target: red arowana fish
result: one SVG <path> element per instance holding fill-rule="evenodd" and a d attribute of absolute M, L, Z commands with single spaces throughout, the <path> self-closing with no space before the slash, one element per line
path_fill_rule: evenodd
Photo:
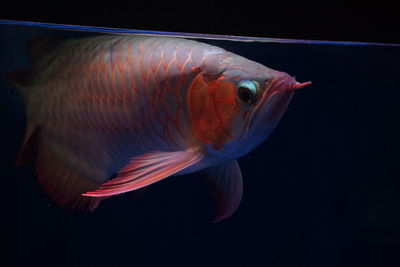
<path fill-rule="evenodd" d="M 76 210 L 94 210 L 102 199 L 144 187 L 173 175 L 180 175 L 205 169 L 215 188 L 219 202 L 219 213 L 215 220 L 222 220 L 232 215 L 239 206 L 242 195 L 242 176 L 236 159 L 248 153 L 266 139 L 277 124 L 287 107 L 295 91 L 312 82 L 300 83 L 286 73 L 274 70 L 217 47 L 195 41 L 176 38 L 133 36 L 100 36 L 60 42 L 47 38 L 39 38 L 28 45 L 33 67 L 31 72 L 20 70 L 9 73 L 6 77 L 20 90 L 26 105 L 28 125 L 17 164 L 35 159 L 38 177 L 46 192 L 58 203 Z"/>

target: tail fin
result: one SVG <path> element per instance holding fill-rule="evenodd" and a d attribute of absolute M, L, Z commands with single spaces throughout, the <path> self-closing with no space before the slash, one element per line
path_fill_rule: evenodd
<path fill-rule="evenodd" d="M 94 191 L 100 184 L 85 177 L 65 163 L 62 158 L 53 151 L 41 133 L 40 122 L 36 114 L 39 101 L 33 101 L 37 96 L 37 90 L 41 90 L 42 83 L 44 76 L 52 61 L 52 57 L 56 56 L 55 48 L 59 47 L 60 41 L 50 37 L 45 36 L 34 39 L 28 43 L 27 48 L 28 53 L 31 59 L 32 67 L 32 71 L 24 70 L 16 70 L 5 74 L 5 78 L 18 89 L 24 100 L 26 108 L 27 118 L 26 132 L 16 164 L 18 166 L 31 160 L 35 160 L 38 177 L 40 183 L 51 198 L 61 205 L 75 210 L 86 211 L 93 211 L 99 204 L 103 198 L 91 198 L 82 196 L 83 192 Z"/>
<path fill-rule="evenodd" d="M 26 107 L 27 117 L 28 118 L 27 123 L 24 140 L 23 141 L 19 155 L 16 162 L 16 166 L 19 166 L 34 159 L 37 152 L 37 126 L 33 123 L 29 109 L 27 107 L 30 91 L 32 91 L 32 85 L 31 72 L 26 70 L 16 70 L 5 74 L 5 78 L 14 86 L 16 87 L 22 96 Z"/>
<path fill-rule="evenodd" d="M 34 120 L 34 116 L 32 108 L 30 104 L 30 98 L 34 96 L 33 92 L 37 89 L 34 80 L 34 75 L 39 75 L 45 67 L 46 69 L 45 59 L 58 47 L 61 42 L 54 38 L 47 36 L 40 36 L 42 37 L 35 38 L 28 42 L 26 49 L 31 61 L 32 71 L 19 69 L 9 72 L 4 75 L 6 79 L 18 89 L 24 101 L 27 115 L 27 124 L 25 136 L 22 145 L 21 150 L 16 163 L 17 166 L 22 164 L 35 158 L 38 134 L 37 133 L 38 128 L 37 124 Z"/>
<path fill-rule="evenodd" d="M 5 74 L 5 78 L 13 84 L 18 89 L 26 101 L 30 90 L 26 89 L 33 86 L 34 82 L 32 73 L 39 74 L 42 72 L 42 69 L 47 67 L 46 60 L 59 46 L 62 42 L 58 39 L 54 38 L 50 36 L 40 36 L 29 41 L 26 46 L 27 53 L 30 59 L 32 67 L 32 72 L 27 70 L 16 70 L 9 72 Z"/>

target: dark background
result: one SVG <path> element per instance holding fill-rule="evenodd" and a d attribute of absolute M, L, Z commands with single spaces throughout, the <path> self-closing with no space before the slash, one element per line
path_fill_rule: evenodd
<path fill-rule="evenodd" d="M 232 51 L 294 75 L 301 81 L 312 80 L 313 86 L 297 93 L 281 123 L 271 137 L 255 151 L 239 160 L 245 181 L 244 198 L 239 210 L 232 218 L 217 224 L 211 224 L 214 204 L 208 189 L 197 174 L 171 178 L 156 184 L 142 194 L 127 194 L 105 201 L 94 214 L 73 213 L 53 204 L 37 184 L 33 163 L 14 170 L 13 166 L 24 132 L 25 118 L 22 100 L 10 85 L 1 79 L 1 161 L 3 165 L 1 175 L 3 198 L 2 239 L 5 266 L 283 266 L 378 266 L 391 267 L 400 266 L 400 207 L 398 105 L 400 93 L 400 53 L 398 47 L 364 47 L 214 42 Z M 124 28 L 325 40 L 340 40 L 399 43 L 399 36 L 395 22 L 396 9 L 390 3 L 322 2 L 317 4 L 305 3 L 240 1 L 224 2 L 213 1 L 179 3 L 146 4 L 108 2 L 86 7 L 72 3 L 30 4 L 1 10 L 1 18 Z M 13 42 L 10 34 L 6 43 L 14 50 L 6 50 L 1 45 L 1 72 L 27 64 L 23 40 Z"/>
<path fill-rule="evenodd" d="M 6 19 L 23 20 L 83 25 L 156 30 L 220 34 L 305 39 L 358 41 L 375 42 L 400 42 L 400 35 L 398 29 L 398 19 L 399 9 L 394 1 L 344 1 L 278 1 L 235 0 L 227 1 L 208 0 L 196 1 L 157 1 L 151 0 L 131 1 L 31 1 L 22 4 L 10 2 L 0 10 L 0 18 Z"/>

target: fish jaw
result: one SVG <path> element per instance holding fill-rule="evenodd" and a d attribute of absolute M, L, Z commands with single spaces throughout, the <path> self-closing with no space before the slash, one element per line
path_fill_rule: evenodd
<path fill-rule="evenodd" d="M 311 81 L 306 82 L 302 83 L 297 82 L 294 77 L 282 72 L 279 72 L 279 75 L 275 78 L 272 81 L 255 109 L 254 114 L 257 116 L 261 116 L 256 113 L 262 113 L 261 117 L 265 117 L 266 121 L 274 121 L 279 122 L 289 103 L 295 92 L 300 89 L 312 84 Z"/>
<path fill-rule="evenodd" d="M 274 79 L 272 81 L 261 100 L 259 106 L 265 104 L 262 102 L 268 101 L 271 97 L 273 95 L 277 93 L 292 92 L 293 92 L 300 89 L 312 84 L 312 82 L 311 81 L 300 83 L 295 80 L 295 78 L 285 73 L 280 73 L 280 75 Z"/>
<path fill-rule="evenodd" d="M 248 124 L 245 136 L 243 136 L 240 142 L 244 147 L 240 150 L 244 153 L 240 156 L 247 154 L 256 147 L 266 140 L 276 127 L 287 109 L 288 106 L 296 91 L 311 84 L 311 82 L 298 83 L 295 78 L 283 72 L 277 72 L 277 77 L 273 79 L 261 98 L 254 110 Z"/>

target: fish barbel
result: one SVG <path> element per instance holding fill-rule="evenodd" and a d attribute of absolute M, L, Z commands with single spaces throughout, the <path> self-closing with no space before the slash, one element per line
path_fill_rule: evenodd
<path fill-rule="evenodd" d="M 300 83 L 284 72 L 276 71 L 218 47 L 195 41 L 168 37 L 122 36 L 98 36 L 86 38 L 60 41 L 47 37 L 39 38 L 28 43 L 28 51 L 32 60 L 32 71 L 18 70 L 8 73 L 7 77 L 21 92 L 26 106 L 27 116 L 27 128 L 17 165 L 35 159 L 38 178 L 48 195 L 61 205 L 77 210 L 94 210 L 104 198 L 141 188 L 173 175 L 185 174 L 204 169 L 213 186 L 218 202 L 219 211 L 215 222 L 231 216 L 238 207 L 242 196 L 242 175 L 236 159 L 248 153 L 265 140 L 278 123 L 296 90 L 311 83 Z"/>

